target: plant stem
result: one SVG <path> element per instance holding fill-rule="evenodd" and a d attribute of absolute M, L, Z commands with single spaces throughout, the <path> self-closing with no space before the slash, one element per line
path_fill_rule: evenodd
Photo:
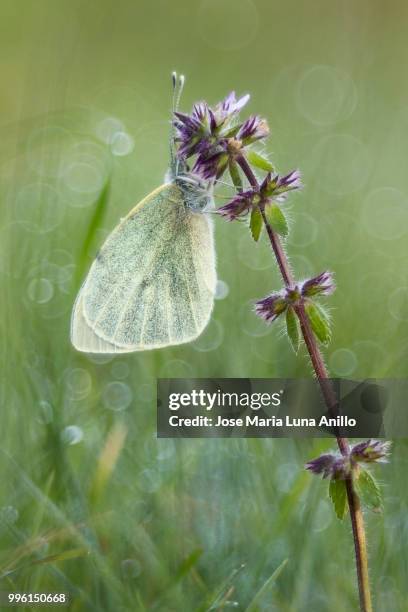
<path fill-rule="evenodd" d="M 364 521 L 360 502 L 353 483 L 353 471 L 345 481 L 353 535 L 360 604 L 361 612 L 372 612 L 372 608 L 368 569 L 368 561 Z M 326 405 L 330 413 L 336 415 L 338 414 L 338 404 L 322 354 L 316 340 L 303 304 L 299 304 L 295 309 L 300 324 L 302 335 L 308 351 L 314 371 L 318 380 Z M 287 288 L 293 286 L 294 280 L 290 265 L 278 235 L 268 223 L 263 208 L 261 212 L 266 231 L 282 277 Z M 251 186 L 259 191 L 259 183 L 243 153 L 236 159 Z M 348 456 L 350 451 L 348 440 L 344 437 L 336 436 L 338 447 L 343 456 Z"/>

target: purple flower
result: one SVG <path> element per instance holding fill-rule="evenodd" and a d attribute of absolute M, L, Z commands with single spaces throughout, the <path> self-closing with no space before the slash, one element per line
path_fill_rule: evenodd
<path fill-rule="evenodd" d="M 256 313 L 270 323 L 277 318 L 273 317 L 274 311 L 268 313 L 268 306 L 274 307 L 274 298 L 279 295 L 287 306 L 296 306 L 302 303 L 306 303 L 311 298 L 317 295 L 328 295 L 334 292 L 335 286 L 332 273 L 325 271 L 319 275 L 310 279 L 294 284 L 290 287 L 286 287 L 278 293 L 274 293 L 260 301 L 256 302 Z M 236 197 L 234 200 L 217 211 L 231 220 L 237 217 L 253 203 L 251 199 L 253 192 L 245 192 Z M 239 197 L 242 196 L 242 201 Z"/>
<path fill-rule="evenodd" d="M 387 462 L 391 447 L 391 442 L 369 439 L 369 440 L 359 443 L 352 448 L 351 453 L 351 458 L 357 462 L 378 462 L 383 463 Z"/>
<path fill-rule="evenodd" d="M 214 110 L 214 113 L 218 120 L 219 124 L 223 123 L 227 119 L 229 120 L 232 116 L 239 113 L 242 109 L 248 102 L 250 98 L 249 93 L 237 100 L 236 101 L 235 91 L 229 93 L 223 101 L 217 104 Z"/>
<path fill-rule="evenodd" d="M 254 195 L 255 191 L 250 190 L 249 191 L 241 192 L 236 195 L 229 203 L 217 209 L 217 213 L 224 217 L 229 221 L 232 221 L 243 215 L 248 214 L 252 207 Z"/>
<path fill-rule="evenodd" d="M 332 479 L 345 478 L 348 472 L 348 460 L 335 454 L 327 453 L 329 454 L 323 454 L 305 464 L 305 468 L 315 474 L 320 475 L 324 478 L 330 477 Z"/>
<path fill-rule="evenodd" d="M 269 127 L 265 119 L 263 119 L 258 116 L 251 116 L 242 124 L 236 136 L 237 139 L 242 141 L 244 146 L 266 137 L 269 135 Z"/>
<path fill-rule="evenodd" d="M 255 303 L 255 313 L 266 321 L 266 322 L 271 323 L 277 319 L 279 315 L 286 311 L 287 307 L 298 305 L 302 297 L 297 285 L 290 287 L 285 287 L 279 292 L 275 292 Z"/>
<path fill-rule="evenodd" d="M 288 192 L 302 187 L 300 171 L 295 170 L 282 177 L 277 174 L 272 177 L 272 173 L 268 173 L 261 185 L 260 190 L 262 195 L 281 201 L 285 200 Z"/>
<path fill-rule="evenodd" d="M 266 321 L 266 322 L 271 323 L 277 319 L 279 315 L 286 311 L 288 304 L 286 297 L 286 290 L 281 290 L 283 291 L 273 293 L 255 303 L 255 313 Z"/>
<path fill-rule="evenodd" d="M 193 171 L 202 176 L 204 179 L 209 180 L 213 178 L 220 178 L 228 166 L 229 158 L 228 144 L 226 140 L 221 140 L 217 143 L 209 146 L 202 145 L 200 151 L 193 168 Z"/>
<path fill-rule="evenodd" d="M 176 139 L 179 144 L 178 152 L 179 158 L 186 159 L 197 154 L 193 170 L 198 173 L 206 179 L 219 178 L 228 166 L 229 160 L 235 157 L 243 146 L 258 140 L 268 133 L 266 122 L 257 117 L 253 117 L 242 125 L 235 123 L 236 116 L 249 100 L 249 94 L 237 100 L 233 91 L 221 102 L 211 109 L 205 101 L 195 105 L 190 115 L 178 112 L 175 113 L 174 123 L 176 130 Z M 238 138 L 238 134 L 242 128 L 242 138 Z"/>
<path fill-rule="evenodd" d="M 187 158 L 201 151 L 207 144 L 212 132 L 215 128 L 215 118 L 211 110 L 205 102 L 194 105 L 191 115 L 183 114 L 185 113 L 175 112 L 175 118 L 174 123 L 176 130 L 176 138 L 180 145 L 178 151 L 178 155 L 183 158 Z"/>
<path fill-rule="evenodd" d="M 324 271 L 319 275 L 315 277 L 309 279 L 302 282 L 300 286 L 300 290 L 303 297 L 312 297 L 319 294 L 322 295 L 329 295 L 334 292 L 336 287 L 332 273 L 328 271 Z"/>

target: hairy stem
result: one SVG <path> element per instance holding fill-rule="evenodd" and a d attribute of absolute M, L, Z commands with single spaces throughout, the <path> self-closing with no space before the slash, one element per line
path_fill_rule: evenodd
<path fill-rule="evenodd" d="M 353 483 L 353 472 L 345 481 L 353 535 L 361 612 L 372 612 L 372 608 L 368 569 L 368 561 L 364 521 L 360 502 Z M 330 413 L 334 415 L 338 415 L 338 404 L 323 357 L 310 324 L 304 305 L 300 304 L 295 309 L 300 324 L 302 335 L 308 351 L 314 371 L 318 380 L 326 405 Z M 267 221 L 264 211 L 261 209 L 262 218 L 284 283 L 288 288 L 294 284 L 294 278 L 286 255 L 279 237 Z M 237 161 L 251 186 L 259 191 L 259 183 L 245 156 L 241 153 Z M 339 449 L 343 456 L 349 456 L 349 444 L 347 438 L 337 436 L 336 438 Z"/>

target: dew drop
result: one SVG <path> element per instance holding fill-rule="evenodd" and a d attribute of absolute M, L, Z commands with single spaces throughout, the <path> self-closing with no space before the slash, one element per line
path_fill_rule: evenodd
<path fill-rule="evenodd" d="M 112 376 L 116 379 L 124 379 L 128 377 L 130 369 L 128 363 L 124 361 L 114 361 L 111 368 Z"/>
<path fill-rule="evenodd" d="M 114 135 L 111 145 L 111 150 L 114 156 L 125 156 L 131 153 L 134 149 L 134 140 L 130 135 L 125 132 L 119 132 Z"/>
<path fill-rule="evenodd" d="M 214 296 L 216 300 L 221 300 L 227 297 L 229 293 L 229 287 L 227 283 L 225 281 L 221 280 L 217 280 L 215 291 L 215 295 Z"/>
<path fill-rule="evenodd" d="M 222 343 L 224 336 L 224 329 L 221 323 L 217 319 L 212 319 L 207 327 L 200 337 L 192 345 L 195 351 L 202 352 L 209 352 L 214 350 L 218 348 Z"/>
<path fill-rule="evenodd" d="M 52 298 L 54 293 L 53 286 L 49 280 L 45 278 L 41 278 L 37 279 L 32 279 L 29 284 L 27 289 L 27 293 L 30 300 L 39 304 L 44 304 L 48 302 Z"/>
<path fill-rule="evenodd" d="M 129 386 L 123 382 L 115 381 L 116 382 L 111 382 L 106 385 L 102 393 L 102 400 L 105 407 L 114 411 L 122 411 L 127 409 L 131 404 L 133 396 L 132 392 Z"/>
<path fill-rule="evenodd" d="M 52 231 L 62 222 L 64 214 L 64 209 L 57 192 L 52 186 L 40 182 L 28 185 L 22 188 L 16 195 L 15 208 L 16 219 L 20 222 L 27 231 L 43 234 Z"/>
<path fill-rule="evenodd" d="M 53 420 L 53 410 L 52 406 L 49 402 L 41 399 L 38 403 L 38 410 L 37 421 L 42 424 L 46 425 L 51 423 Z"/>
<path fill-rule="evenodd" d="M 356 356 L 354 352 L 346 348 L 342 348 L 337 350 L 332 353 L 329 359 L 330 368 L 332 372 L 338 376 L 347 376 L 352 374 L 355 370 L 358 364 Z"/>
<path fill-rule="evenodd" d="M 318 65 L 307 69 L 299 80 L 296 92 L 296 103 L 299 110 L 306 119 L 317 125 L 330 125 L 351 115 L 355 108 L 357 99 L 356 88 L 350 76 L 334 67 L 323 65 Z"/>
<path fill-rule="evenodd" d="M 80 368 L 74 368 L 65 372 L 65 383 L 68 395 L 71 399 L 78 400 L 83 399 L 90 394 L 92 386 L 92 381 L 91 376 L 87 370 Z"/>
<path fill-rule="evenodd" d="M 123 123 L 118 118 L 114 117 L 107 117 L 98 124 L 96 129 L 96 133 L 101 140 L 107 144 L 112 144 L 116 135 L 119 133 L 123 133 L 124 127 Z"/>
<path fill-rule="evenodd" d="M 79 427 L 75 425 L 71 425 L 64 428 L 61 434 L 62 441 L 68 445 L 73 445 L 77 444 L 82 441 L 83 437 L 83 430 Z"/>

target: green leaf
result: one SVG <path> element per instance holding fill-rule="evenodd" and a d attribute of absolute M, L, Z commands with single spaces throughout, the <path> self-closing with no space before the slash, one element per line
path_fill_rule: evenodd
<path fill-rule="evenodd" d="M 260 169 L 264 170 L 268 172 L 273 172 L 274 168 L 270 161 L 264 157 L 252 150 L 247 152 L 247 158 L 250 164 Z"/>
<path fill-rule="evenodd" d="M 292 346 L 296 354 L 298 352 L 300 344 L 300 335 L 299 324 L 298 319 L 292 307 L 288 307 L 286 313 L 286 325 L 288 336 L 290 340 Z"/>
<path fill-rule="evenodd" d="M 347 511 L 347 506 L 346 499 L 347 501 L 346 485 L 344 480 L 340 479 L 334 479 L 330 481 L 329 488 L 329 495 L 333 504 L 336 515 L 342 521 Z"/>
<path fill-rule="evenodd" d="M 261 213 L 258 207 L 252 209 L 250 221 L 250 226 L 251 232 L 253 239 L 257 242 L 260 236 L 263 224 L 263 221 Z"/>
<path fill-rule="evenodd" d="M 360 469 L 360 475 L 354 480 L 354 484 L 356 492 L 360 498 L 362 504 L 369 509 L 375 512 L 382 512 L 383 506 L 382 494 L 379 486 L 377 482 L 370 472 L 361 468 Z"/>
<path fill-rule="evenodd" d="M 283 213 L 278 205 L 274 202 L 269 202 L 265 207 L 265 215 L 269 225 L 271 226 L 274 231 L 283 236 L 287 236 L 288 232 L 288 227 L 286 219 Z"/>
<path fill-rule="evenodd" d="M 88 259 L 95 241 L 95 238 L 97 231 L 101 226 L 107 210 L 110 192 L 110 180 L 109 177 L 95 201 L 92 216 L 89 223 L 85 238 L 82 242 L 82 248 L 78 258 L 78 263 L 75 280 L 77 285 L 81 283 L 86 269 L 89 265 Z"/>
<path fill-rule="evenodd" d="M 192 553 L 185 558 L 180 565 L 176 574 L 174 578 L 175 581 L 179 580 L 189 573 L 192 568 L 196 565 L 203 553 L 203 549 L 199 548 L 193 550 Z"/>
<path fill-rule="evenodd" d="M 281 573 L 287 564 L 289 559 L 285 559 L 275 570 L 272 574 L 261 587 L 245 610 L 245 612 L 254 612 L 260 609 L 263 603 L 265 604 L 264 598 L 268 592 L 274 584 Z"/>
<path fill-rule="evenodd" d="M 236 162 L 231 159 L 230 158 L 229 165 L 229 170 L 232 181 L 238 192 L 242 192 L 243 188 L 243 186 L 241 176 L 237 165 Z"/>
<path fill-rule="evenodd" d="M 305 309 L 310 321 L 313 330 L 317 338 L 324 344 L 328 344 L 331 338 L 331 334 L 330 323 L 327 315 L 322 307 L 314 302 L 308 301 L 305 306 Z"/>

